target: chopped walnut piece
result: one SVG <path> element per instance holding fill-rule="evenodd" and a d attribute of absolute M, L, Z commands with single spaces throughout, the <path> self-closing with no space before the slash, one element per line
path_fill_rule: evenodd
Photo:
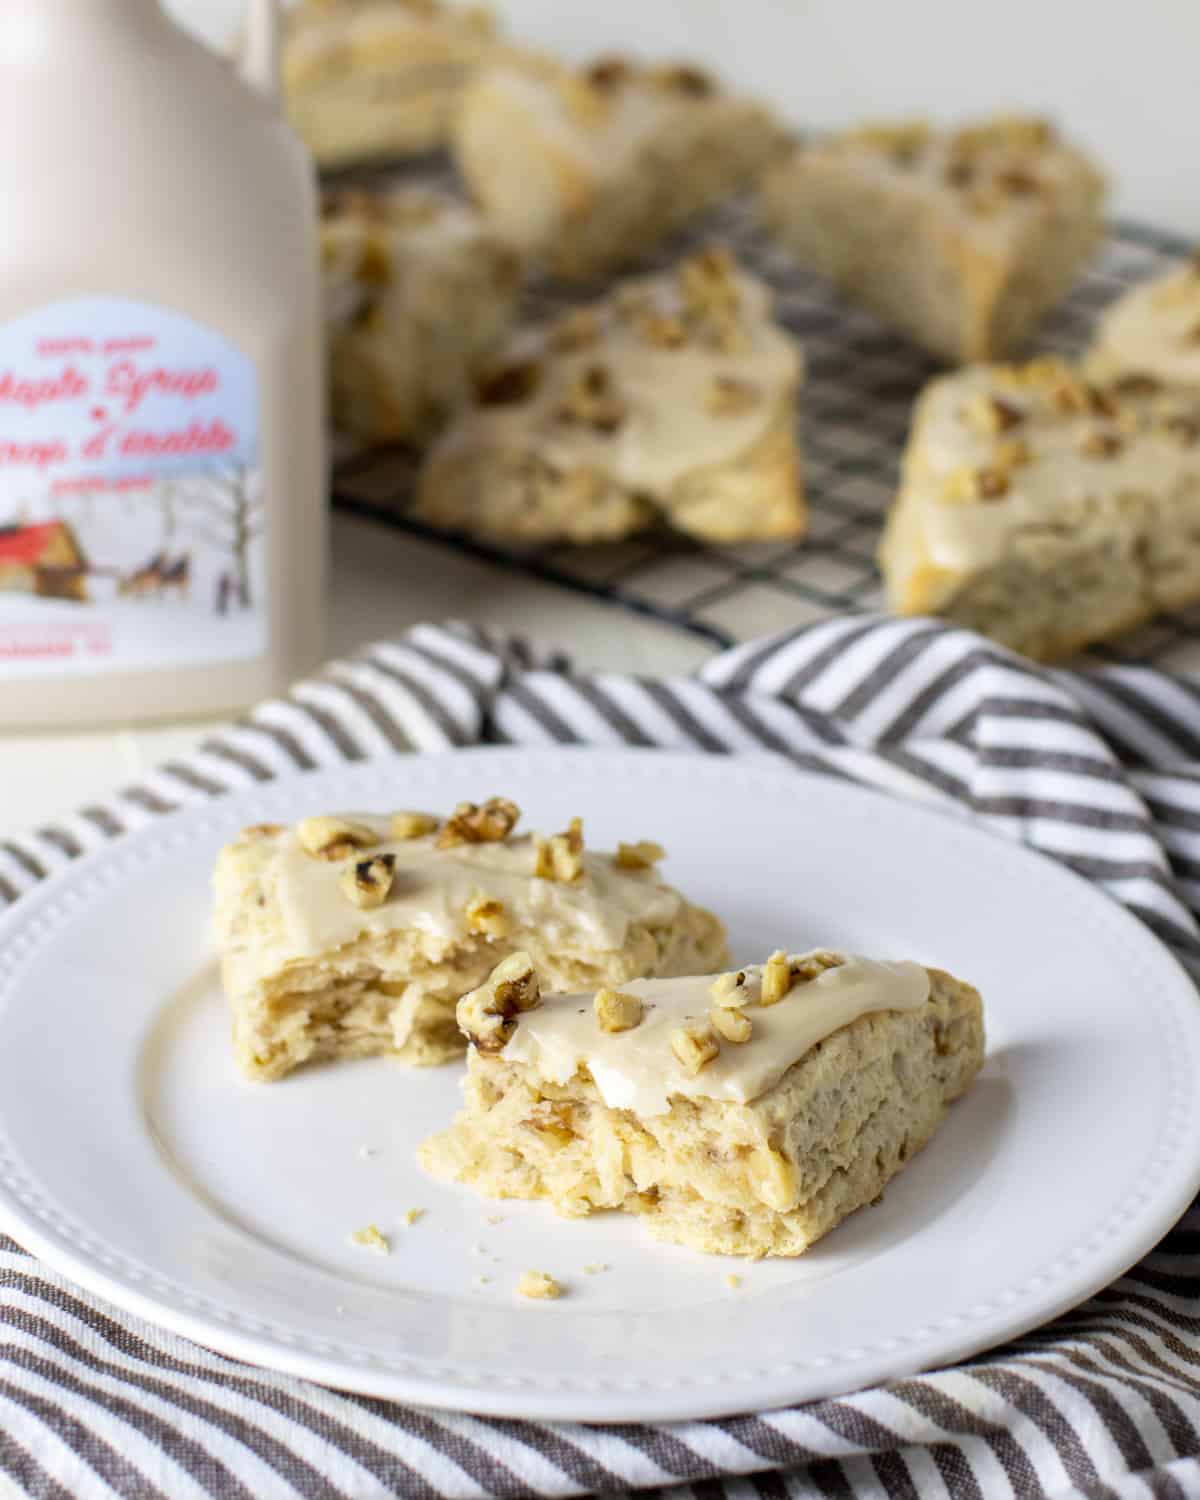
<path fill-rule="evenodd" d="M 354 1232 L 350 1236 L 352 1243 L 363 1248 L 367 1248 L 384 1255 L 390 1254 L 391 1246 L 387 1237 L 383 1235 L 375 1224 L 372 1223 Z"/>
<path fill-rule="evenodd" d="M 400 841 L 406 841 L 425 836 L 437 830 L 440 820 L 436 817 L 426 813 L 411 811 L 402 811 L 392 814 L 390 830 L 393 838 Z"/>
<path fill-rule="evenodd" d="M 388 852 L 353 861 L 342 874 L 339 883 L 343 892 L 353 904 L 362 909 L 377 908 L 385 902 L 392 888 L 395 870 L 395 856 Z"/>
<path fill-rule="evenodd" d="M 751 1019 L 742 1009 L 715 1003 L 710 1012 L 711 1024 L 720 1037 L 733 1044 L 744 1044 L 750 1040 L 753 1028 Z"/>
<path fill-rule="evenodd" d="M 651 868 L 666 857 L 666 850 L 656 842 L 643 840 L 632 844 L 619 842 L 613 862 L 620 868 L 637 870 Z"/>
<path fill-rule="evenodd" d="M 509 836 L 520 818 L 520 810 L 511 800 L 493 796 L 481 805 L 469 802 L 459 803 L 451 816 L 445 823 L 437 840 L 436 847 L 442 849 L 468 844 L 501 842 Z"/>
<path fill-rule="evenodd" d="M 697 67 L 684 64 L 674 64 L 653 69 L 649 75 L 651 81 L 672 91 L 682 93 L 692 97 L 708 97 L 716 92 L 716 86 L 712 77 Z"/>
<path fill-rule="evenodd" d="M 472 902 L 466 909 L 467 926 L 470 930 L 490 937 L 501 938 L 508 936 L 511 931 L 511 923 L 507 912 L 502 902 L 492 898 L 482 898 Z"/>
<path fill-rule="evenodd" d="M 715 416 L 740 415 L 760 404 L 761 400 L 761 389 L 754 383 L 723 375 L 716 375 L 709 383 L 705 398 L 705 406 L 708 413 Z"/>
<path fill-rule="evenodd" d="M 618 1033 L 634 1029 L 640 1024 L 643 1018 L 643 1003 L 640 998 L 631 994 L 602 987 L 594 996 L 594 1010 L 597 1022 L 601 1030 L 610 1033 Z"/>
<path fill-rule="evenodd" d="M 1163 386 L 1162 382 L 1154 376 L 1140 372 L 1130 372 L 1117 376 L 1111 383 L 1110 389 L 1117 395 L 1134 398 L 1151 396 L 1161 393 Z"/>
<path fill-rule="evenodd" d="M 380 841 L 379 835 L 368 826 L 335 816 L 315 816 L 304 819 L 296 825 L 296 836 L 305 852 L 316 858 L 339 860 L 349 857 L 357 850 L 375 847 Z"/>
<path fill-rule="evenodd" d="M 532 1106 L 523 1123 L 536 1132 L 562 1146 L 568 1145 L 577 1138 L 573 1125 L 574 1119 L 574 1108 L 567 1102 L 542 1099 Z"/>
<path fill-rule="evenodd" d="M 1101 429 L 1093 429 L 1085 434 L 1080 441 L 1079 446 L 1080 451 L 1084 456 L 1097 459 L 1108 459 L 1119 455 L 1124 445 L 1124 440 L 1119 434 Z"/>
<path fill-rule="evenodd" d="M 974 185 L 976 169 L 969 161 L 955 159 L 949 162 L 944 172 L 944 180 L 950 186 L 957 189 L 964 189 Z"/>
<path fill-rule="evenodd" d="M 1051 144 L 1055 138 L 1054 126 L 1048 121 L 1040 117 L 1000 116 L 979 124 L 960 128 L 951 138 L 951 149 L 957 153 L 974 154 L 980 150 L 998 147 L 1020 150 L 1035 150 Z"/>
<path fill-rule="evenodd" d="M 1028 196 L 1038 193 L 1042 186 L 1041 181 L 1032 173 L 1016 168 L 1010 168 L 997 173 L 996 182 L 1002 190 L 1014 196 Z"/>
<path fill-rule="evenodd" d="M 710 993 L 715 1004 L 722 1007 L 739 1008 L 745 1001 L 745 987 L 747 975 L 744 969 L 720 974 L 715 978 L 710 987 Z"/>
<path fill-rule="evenodd" d="M 735 279 L 736 263 L 731 252 L 725 246 L 711 246 L 682 262 L 677 271 L 677 280 L 686 305 L 690 311 L 703 316 L 714 314 L 727 316 L 736 312 L 738 304 L 737 289 Z"/>
<path fill-rule="evenodd" d="M 565 831 L 552 836 L 548 839 L 537 839 L 534 877 L 569 884 L 581 881 L 584 872 L 583 849 L 583 827 L 581 818 L 573 818 Z"/>
<path fill-rule="evenodd" d="M 557 413 L 559 420 L 570 423 L 579 423 L 604 433 L 612 433 L 620 426 L 626 414 L 626 405 L 617 393 L 610 372 L 606 366 L 593 363 L 577 373 L 565 386 Z"/>
<path fill-rule="evenodd" d="M 639 319 L 637 326 L 640 338 L 649 345 L 660 348 L 679 348 L 687 343 L 687 332 L 683 323 L 679 318 L 650 309 L 644 312 Z"/>
<path fill-rule="evenodd" d="M 976 477 L 977 495 L 981 500 L 993 500 L 1001 498 L 1008 492 L 1010 482 L 1008 473 L 1003 469 L 996 466 L 985 466 L 977 471 Z"/>
<path fill-rule="evenodd" d="M 514 1035 L 519 1014 L 540 1007 L 540 990 L 536 973 L 528 954 L 516 951 L 497 965 L 483 985 L 463 996 L 456 1008 L 456 1017 L 459 1028 L 480 1053 L 499 1052 Z"/>
<path fill-rule="evenodd" d="M 788 955 L 782 950 L 776 950 L 768 958 L 762 969 L 761 982 L 760 1004 L 766 1008 L 783 1000 L 790 990 L 793 977 Z"/>
<path fill-rule="evenodd" d="M 620 86 L 630 80 L 634 70 L 625 58 L 618 56 L 611 56 L 598 59 L 588 67 L 584 75 L 589 83 L 600 89 L 609 89 Z"/>
<path fill-rule="evenodd" d="M 804 955 L 791 962 L 793 982 L 809 982 L 829 970 L 843 966 L 846 961 L 842 955 L 826 950 L 817 950 L 810 954 Z"/>
<path fill-rule="evenodd" d="M 922 121 L 903 121 L 893 123 L 865 125 L 848 132 L 841 138 L 849 145 L 859 145 L 884 151 L 899 165 L 908 166 L 915 162 L 932 138 L 931 126 Z"/>
<path fill-rule="evenodd" d="M 1025 418 L 1025 412 L 1020 408 L 988 393 L 980 392 L 971 398 L 964 408 L 964 417 L 968 428 L 983 436 L 995 436 L 1020 424 Z"/>
<path fill-rule="evenodd" d="M 542 368 L 535 360 L 508 363 L 486 371 L 477 379 L 475 389 L 477 399 L 481 405 L 487 406 L 519 404 L 531 398 L 541 385 Z"/>
<path fill-rule="evenodd" d="M 707 1023 L 693 1023 L 676 1029 L 671 1033 L 670 1044 L 672 1052 L 686 1072 L 693 1076 L 697 1075 L 705 1066 L 719 1055 L 719 1042 Z"/>
<path fill-rule="evenodd" d="M 520 1295 L 526 1298 L 537 1300 L 551 1300 L 560 1298 L 563 1294 L 563 1287 L 556 1279 L 544 1271 L 528 1270 L 522 1274 L 517 1289 Z"/>
<path fill-rule="evenodd" d="M 566 352 L 578 351 L 593 346 L 600 338 L 601 324 L 597 311 L 589 308 L 577 308 L 567 313 L 554 325 L 549 338 L 550 346 L 557 351 Z"/>

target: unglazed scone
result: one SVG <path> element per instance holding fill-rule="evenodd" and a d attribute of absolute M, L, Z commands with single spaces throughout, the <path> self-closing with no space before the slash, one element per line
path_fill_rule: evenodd
<path fill-rule="evenodd" d="M 485 8 L 444 5 L 438 0 L 304 0 L 285 14 L 283 76 L 288 116 L 323 168 L 367 160 L 420 154 L 444 143 L 465 88 L 482 64 L 497 54 L 494 22 Z"/>
<path fill-rule="evenodd" d="M 659 275 L 628 280 L 600 302 L 568 313 L 545 327 L 520 331 L 478 386 L 474 404 L 462 410 L 430 453 L 419 482 L 417 514 L 434 525 L 516 540 L 602 541 L 629 535 L 662 517 L 681 530 L 716 542 L 800 536 L 806 523 L 794 412 L 804 364 L 797 343 L 773 320 L 771 293 L 722 250 L 710 249 Z"/>
<path fill-rule="evenodd" d="M 604 59 L 577 73 L 547 58 L 504 58 L 481 72 L 467 91 L 452 134 L 456 161 L 472 193 L 503 234 L 562 277 L 579 278 L 617 269 L 645 255 L 673 231 L 753 179 L 781 146 L 780 128 L 761 105 L 729 95 L 709 76 L 690 66 L 642 66 L 621 58 Z"/>
<path fill-rule="evenodd" d="M 766 176 L 762 198 L 764 222 L 803 266 L 831 280 L 841 293 L 940 358 L 953 363 L 993 359 L 1016 349 L 1071 285 L 1103 235 L 1104 179 L 1081 151 L 1060 139 L 1045 121 L 1003 117 L 946 133 L 919 123 L 863 127 L 800 147 Z"/>
<path fill-rule="evenodd" d="M 1200 388 L 1200 250 L 1190 260 L 1155 279 L 1131 289 L 1106 310 L 1099 323 L 1087 360 L 1088 373 L 1097 380 L 1137 374 L 1166 384 Z"/>
<path fill-rule="evenodd" d="M 413 1065 L 435 1065 L 461 1054 L 465 1043 L 455 1023 L 455 1003 L 517 947 L 533 953 L 552 982 L 564 988 L 623 983 L 645 974 L 679 974 L 722 959 L 726 940 L 720 922 L 661 881 L 654 868 L 663 851 L 651 843 L 623 844 L 615 854 L 585 850 L 578 820 L 566 831 L 545 839 L 514 832 L 519 814 L 513 803 L 494 797 L 480 806 L 462 803 L 446 820 L 422 813 L 329 815 L 307 818 L 291 828 L 271 825 L 248 828 L 220 854 L 215 873 L 215 929 L 224 985 L 232 1009 L 236 1060 L 249 1077 L 273 1081 L 304 1062 L 390 1053 Z"/>
<path fill-rule="evenodd" d="M 614 991 L 540 999 L 536 967 L 528 955 L 512 955 L 457 1011 L 470 1041 L 464 1108 L 451 1128 L 423 1144 L 420 1161 L 434 1175 L 471 1184 L 486 1196 L 547 1200 L 565 1216 L 615 1208 L 640 1215 L 654 1235 L 708 1252 L 756 1257 L 799 1255 L 854 1210 L 873 1201 L 904 1164 L 929 1141 L 953 1100 L 965 1091 L 982 1065 L 984 1041 L 981 1001 L 975 989 L 939 971 L 827 952 L 779 954 L 730 975 L 639 981 Z"/>
<path fill-rule="evenodd" d="M 934 614 L 976 630 L 1035 659 L 1052 660 L 1200 597 L 1200 392 L 1170 391 L 1136 373 L 1103 386 L 1090 383 L 1063 361 L 1047 357 L 1023 367 L 977 366 L 934 381 L 919 400 L 903 465 L 900 489 L 886 524 L 880 556 L 891 607 L 900 614 Z"/>
<path fill-rule="evenodd" d="M 470 206 L 444 193 L 409 185 L 378 195 L 354 189 L 327 195 L 321 237 L 333 424 L 337 430 L 368 442 L 426 443 L 469 393 L 474 377 L 511 330 L 521 290 L 522 270 L 519 255 L 501 242 Z"/>

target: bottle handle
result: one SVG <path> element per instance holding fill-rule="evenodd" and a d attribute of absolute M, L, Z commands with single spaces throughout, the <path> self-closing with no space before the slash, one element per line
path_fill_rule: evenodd
<path fill-rule="evenodd" d="M 278 103 L 280 92 L 280 49 L 279 18 L 277 0 L 249 0 L 242 53 L 242 75 L 247 83 L 272 102 Z"/>

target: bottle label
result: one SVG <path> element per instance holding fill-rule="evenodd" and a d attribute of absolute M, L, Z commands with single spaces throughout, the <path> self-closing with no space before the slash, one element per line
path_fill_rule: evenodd
<path fill-rule="evenodd" d="M 259 458 L 259 390 L 254 365 L 238 348 L 212 330 L 165 308 L 121 299 L 83 299 L 53 304 L 0 327 L 0 679 L 194 666 L 260 655 L 268 645 L 263 499 Z"/>

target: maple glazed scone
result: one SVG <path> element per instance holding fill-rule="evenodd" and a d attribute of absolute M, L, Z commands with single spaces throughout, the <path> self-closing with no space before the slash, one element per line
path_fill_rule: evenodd
<path fill-rule="evenodd" d="M 466 93 L 452 133 L 456 160 L 470 191 L 502 233 L 561 277 L 590 277 L 637 261 L 692 218 L 753 180 L 782 145 L 781 129 L 762 105 L 727 94 L 711 76 L 687 65 L 642 66 L 624 58 L 606 58 L 579 72 L 541 56 L 506 57 L 481 72 Z"/>
<path fill-rule="evenodd" d="M 1103 236 L 1104 179 L 1082 151 L 1063 141 L 1046 121 L 1006 117 L 944 132 L 922 123 L 868 126 L 801 146 L 767 175 L 761 200 L 765 224 L 805 267 L 831 280 L 844 295 L 937 356 L 953 363 L 996 358 L 1016 349 L 1069 288 Z"/>
<path fill-rule="evenodd" d="M 497 238 L 471 207 L 447 194 L 412 185 L 377 194 L 352 189 L 326 196 L 321 237 L 333 424 L 338 431 L 372 442 L 422 442 L 428 440 L 471 389 L 471 381 L 511 330 L 521 292 L 522 270 L 519 256 Z"/>
<path fill-rule="evenodd" d="M 1192 258 L 1161 276 L 1129 290 L 1105 311 L 1098 326 L 1087 360 L 1087 371 L 1095 380 L 1139 375 L 1165 384 L 1200 388 L 1200 250 Z"/>
<path fill-rule="evenodd" d="M 455 1003 L 517 947 L 534 954 L 549 982 L 565 988 L 620 984 L 647 974 L 679 974 L 724 960 L 725 934 L 719 921 L 660 880 L 655 868 L 663 849 L 644 840 L 607 853 L 585 849 L 580 821 L 547 838 L 516 833 L 519 810 L 504 798 L 461 804 L 445 819 L 422 813 L 329 815 L 306 818 L 291 828 L 272 824 L 249 828 L 221 852 L 215 871 L 215 928 L 224 986 L 232 1007 L 236 1060 L 249 1077 L 272 1081 L 307 1061 L 390 1053 L 413 1065 L 435 1065 L 460 1054 L 465 1044 L 455 1022 Z"/>
<path fill-rule="evenodd" d="M 289 118 L 322 167 L 329 168 L 369 159 L 416 155 L 444 144 L 467 84 L 497 50 L 495 22 L 485 8 L 448 6 L 437 0 L 305 0 L 284 13 L 283 80 Z"/>
<path fill-rule="evenodd" d="M 647 980 L 585 994 L 541 998 L 536 965 L 527 954 L 514 954 L 457 1007 L 460 1024 L 471 1040 L 463 1110 L 449 1130 L 422 1145 L 421 1161 L 434 1175 L 471 1184 L 486 1196 L 547 1200 L 565 1216 L 617 1208 L 640 1215 L 654 1235 L 708 1252 L 752 1256 L 800 1254 L 854 1210 L 874 1200 L 889 1181 L 933 1135 L 951 1102 L 966 1090 L 983 1062 L 984 1039 L 981 1001 L 975 989 L 939 971 L 821 951 L 790 956 L 780 951 L 763 963 L 724 975 Z"/>
<path fill-rule="evenodd" d="M 934 381 L 919 400 L 903 465 L 900 489 L 886 524 L 880 555 L 891 607 L 900 614 L 935 614 L 980 632 L 1035 659 L 1052 660 L 1200 597 L 1200 391 L 1170 390 L 1139 374 L 1096 386 L 1060 359 L 1044 358 L 1022 367 L 977 366 Z"/>
<path fill-rule="evenodd" d="M 430 524 L 516 540 L 589 542 L 619 538 L 643 529 L 661 516 L 678 529 L 716 542 L 800 536 L 806 523 L 794 413 L 804 365 L 798 345 L 772 318 L 772 294 L 761 282 L 741 270 L 728 252 L 714 247 L 661 274 L 628 280 L 603 299 L 539 328 L 518 332 L 478 384 L 474 402 L 460 412 L 429 455 L 419 483 L 417 513 Z"/>

